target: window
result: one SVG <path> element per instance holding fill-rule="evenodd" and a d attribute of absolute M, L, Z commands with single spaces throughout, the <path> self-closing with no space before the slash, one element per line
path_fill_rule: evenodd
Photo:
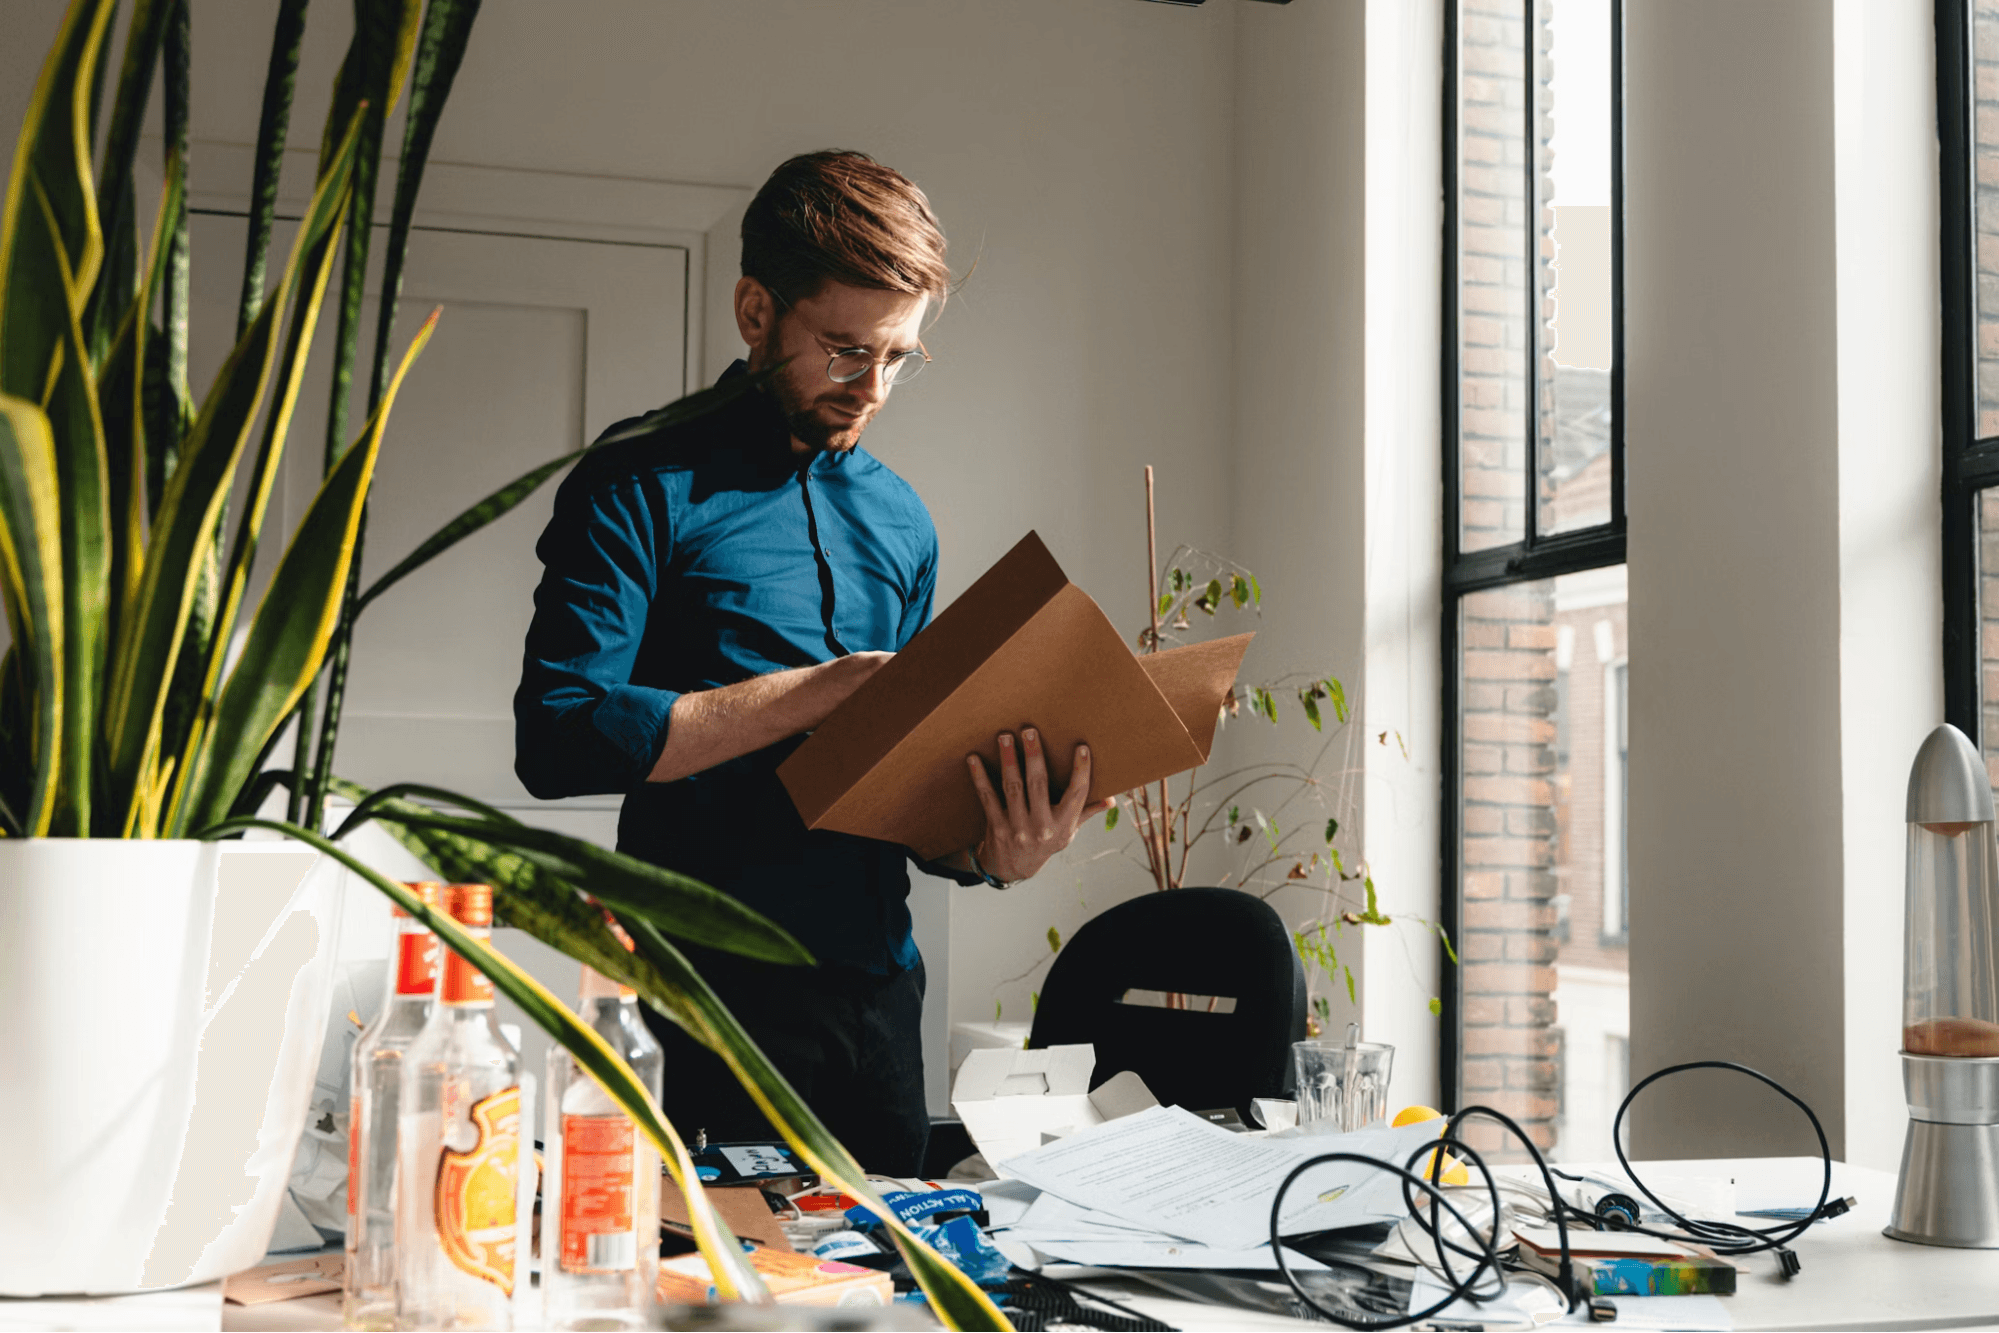
<path fill-rule="evenodd" d="M 1999 587 L 1999 0 L 1941 0 L 1937 7 L 1937 62 L 1941 177 L 1939 190 L 1942 363 L 1944 654 L 1946 717 L 1982 747 L 1989 771 L 1999 767 Z"/>
<path fill-rule="evenodd" d="M 1621 17 L 1618 0 L 1454 0 L 1447 7 L 1444 367 L 1445 518 L 1443 652 L 1445 921 L 1462 963 L 1447 970 L 1442 1079 L 1447 1105 L 1490 1104 L 1518 1119 L 1542 1147 L 1575 1159 L 1608 1155 L 1608 1120 L 1596 1112 L 1616 1079 L 1607 1044 L 1628 1034 L 1627 892 L 1623 847 L 1626 667 L 1621 338 Z M 1472 1127 L 1475 1147 L 1508 1150 L 1494 1127 Z"/>

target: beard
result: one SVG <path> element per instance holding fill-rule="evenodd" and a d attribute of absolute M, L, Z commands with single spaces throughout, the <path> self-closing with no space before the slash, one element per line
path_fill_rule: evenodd
<path fill-rule="evenodd" d="M 845 416 L 842 387 L 819 375 L 816 379 L 830 392 L 814 393 L 800 384 L 801 362 L 811 362 L 810 354 L 789 364 L 766 386 L 788 425 L 792 437 L 816 453 L 848 451 L 855 447 L 875 412 L 867 409 L 858 417 Z M 773 340 L 760 349 L 755 364 L 770 365 L 782 357 Z"/>

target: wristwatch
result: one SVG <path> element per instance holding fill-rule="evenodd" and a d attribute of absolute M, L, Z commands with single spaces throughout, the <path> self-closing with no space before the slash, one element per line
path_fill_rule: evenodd
<path fill-rule="evenodd" d="M 975 846 L 967 849 L 967 855 L 972 871 L 986 884 L 996 889 L 1004 890 L 1010 888 L 1015 881 L 1004 880 L 994 875 L 983 866 L 978 857 Z"/>

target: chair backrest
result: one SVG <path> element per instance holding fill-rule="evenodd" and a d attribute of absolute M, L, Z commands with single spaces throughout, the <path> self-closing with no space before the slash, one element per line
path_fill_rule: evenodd
<path fill-rule="evenodd" d="M 1253 1097 L 1286 1095 L 1291 1082 L 1290 1045 L 1305 1037 L 1307 1000 L 1304 976 L 1290 933 L 1270 906 L 1250 894 L 1226 888 L 1185 888 L 1145 894 L 1105 911 L 1079 929 L 1056 958 L 1040 996 L 1028 1044 L 1035 1048 L 1089 1042 L 1096 1047 L 1093 1087 L 1125 1069 L 1138 1073 L 1161 1102 L 1199 1111 L 1232 1106 L 1245 1115 Z M 1124 1000 L 1131 990 L 1232 999 L 1231 1012 L 1209 1012 L 1205 1000 L 1195 1007 L 1176 1009 Z"/>

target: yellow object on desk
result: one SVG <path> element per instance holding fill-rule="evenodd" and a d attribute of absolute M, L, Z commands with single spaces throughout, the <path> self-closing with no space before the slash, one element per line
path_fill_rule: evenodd
<path fill-rule="evenodd" d="M 1398 1128 L 1433 1120 L 1446 1121 L 1442 1113 L 1428 1106 L 1412 1105 L 1398 1112 L 1391 1121 L 1391 1127 Z M 1468 1185 L 1470 1180 L 1468 1171 L 1464 1164 L 1448 1154 L 1443 1154 L 1444 1165 L 1438 1179 L 1445 1185 Z M 1434 1151 L 1416 1170 L 1416 1174 L 1427 1177 L 1440 1151 Z"/>

